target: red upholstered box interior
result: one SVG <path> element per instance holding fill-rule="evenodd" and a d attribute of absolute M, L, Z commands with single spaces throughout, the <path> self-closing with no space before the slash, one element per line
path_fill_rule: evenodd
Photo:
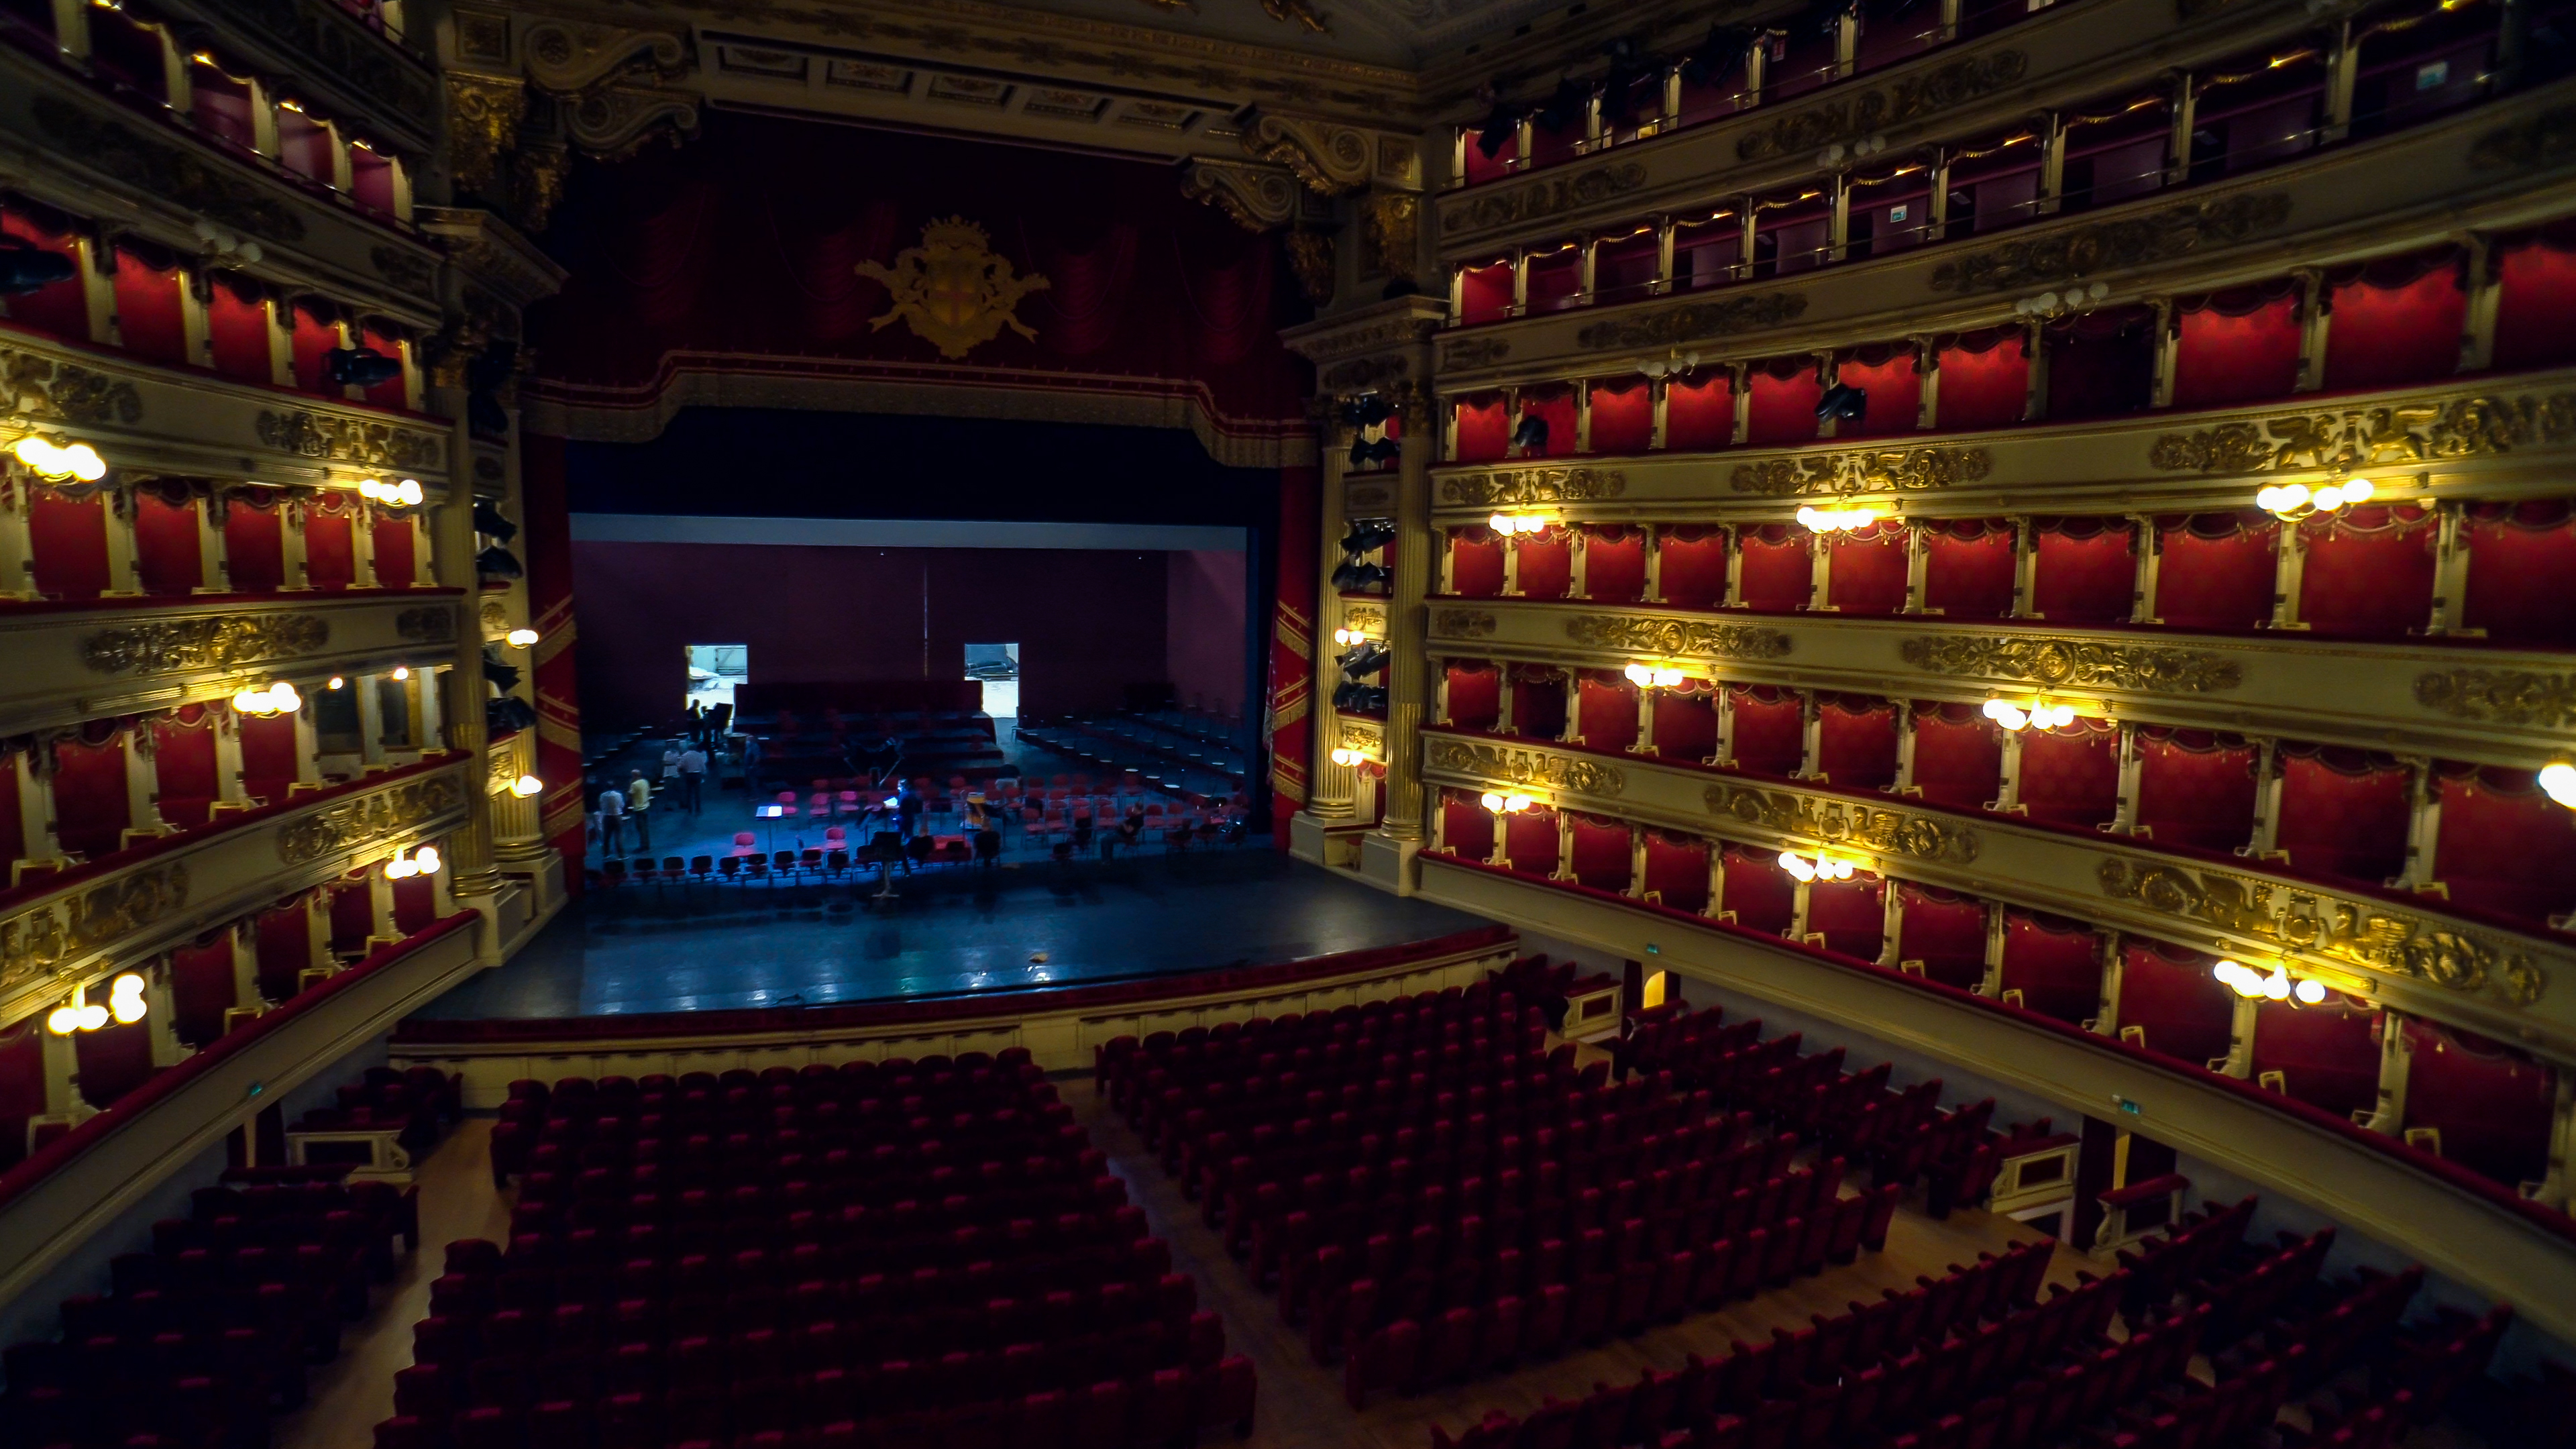
<path fill-rule="evenodd" d="M 2450 900 L 2545 928 L 2551 918 L 2576 910 L 2576 812 L 2557 804 L 2537 788 L 2534 772 L 2444 764 L 2436 783 L 2441 812 L 2434 861 Z"/>
<path fill-rule="evenodd" d="M 2022 421 L 2027 401 L 2028 371 L 2023 332 L 2017 328 L 1994 328 L 1958 334 L 1943 339 L 1938 354 L 1939 371 L 1937 421 L 1942 430 L 1991 429 Z"/>
<path fill-rule="evenodd" d="M 1795 524 L 1764 524 L 1739 529 L 1738 544 L 1744 554 L 1741 570 L 1742 604 L 1757 611 L 1789 612 L 1803 609 L 1810 600 L 1813 534 Z"/>
<path fill-rule="evenodd" d="M 1558 599 L 1566 596 L 1571 582 L 1572 564 L 1571 537 L 1567 528 L 1549 527 L 1537 533 L 1515 536 L 1507 545 L 1517 553 L 1517 586 L 1521 596 L 1536 599 Z"/>
<path fill-rule="evenodd" d="M 1481 527 L 1452 530 L 1450 534 L 1451 593 L 1463 597 L 1495 597 L 1500 595 L 1505 577 L 1505 540 Z"/>
<path fill-rule="evenodd" d="M 2405 505 L 2391 507 L 2363 506 L 2302 521 L 2297 529 L 2305 551 L 2299 617 L 2317 633 L 2376 639 L 2397 639 L 2428 624 L 2434 587 L 2437 520 L 2429 510 Z"/>
<path fill-rule="evenodd" d="M 2234 992 L 2210 973 L 2216 959 L 2175 947 L 2133 941 L 2125 947 L 2117 1011 L 2120 1029 L 2142 1028 L 2147 1049 L 2197 1064 L 2226 1056 L 2230 1044 Z"/>
<path fill-rule="evenodd" d="M 1752 447 L 1777 446 L 1813 441 L 1819 434 L 1814 409 L 1823 389 L 1816 379 L 1814 359 L 1807 357 L 1786 357 L 1753 364 L 1747 374 L 1751 402 L 1747 441 Z"/>
<path fill-rule="evenodd" d="M 1694 689 L 1658 689 L 1654 702 L 1655 753 L 1659 758 L 1702 763 L 1715 752 L 1717 732 L 1716 693 L 1704 684 Z"/>
<path fill-rule="evenodd" d="M 1554 874 L 1559 862 L 1559 845 L 1556 813 L 1548 810 L 1533 809 L 1504 817 L 1508 862 L 1513 869 L 1540 875 Z"/>
<path fill-rule="evenodd" d="M 1467 859 L 1485 861 L 1491 856 L 1494 839 L 1494 817 L 1475 799 L 1456 792 L 1443 792 L 1443 844 L 1453 853 Z"/>
<path fill-rule="evenodd" d="M 1497 460 L 1504 456 L 1512 428 L 1504 409 L 1505 398 L 1498 393 L 1464 396 L 1458 399 L 1455 426 L 1456 456 L 1459 461 L 1476 462 Z"/>
<path fill-rule="evenodd" d="M 1623 751 L 1636 742 L 1638 731 L 1638 707 L 1635 687 L 1620 672 L 1588 670 L 1580 672 L 1579 685 L 1581 699 L 1580 728 L 1583 743 L 1589 748 L 1607 751 Z"/>
<path fill-rule="evenodd" d="M 2035 529 L 2036 564 L 2033 585 L 2033 606 L 2043 618 L 2059 622 L 2096 623 L 2126 620 L 2131 614 L 2135 588 L 2135 562 L 2132 532 L 2126 520 L 2114 518 L 2053 518 L 2040 520 Z"/>
<path fill-rule="evenodd" d="M 1602 890 L 1625 893 L 1632 879 L 1632 853 L 1629 829 L 1625 823 L 1572 813 L 1569 818 L 1572 837 L 1572 867 L 1577 880 L 1583 885 Z"/>
<path fill-rule="evenodd" d="M 1561 737 L 1565 729 L 1570 701 L 1563 681 L 1552 669 L 1539 673 L 1516 669 L 1509 675 L 1512 689 L 1514 733 L 1524 738 L 1553 739 Z"/>
<path fill-rule="evenodd" d="M 2281 524 L 2260 513 L 2219 513 L 2158 520 L 2159 559 L 2155 614 L 2165 624 L 2179 628 L 2229 630 L 2259 627 L 2271 617 Z"/>
<path fill-rule="evenodd" d="M 1927 802 L 1962 809 L 1977 809 L 1998 798 L 2000 791 L 2002 742 L 2000 729 L 1971 704 L 1917 701 L 1913 713 L 1915 740 L 1913 784 Z"/>
<path fill-rule="evenodd" d="M 2297 868 L 2376 883 L 2396 875 L 2403 869 L 2409 812 L 2407 769 L 2388 756 L 2337 748 L 2284 746 L 2280 757 L 2281 783 L 2276 845 Z"/>
<path fill-rule="evenodd" d="M 1898 751 L 1896 711 L 1893 702 L 1869 696 L 1837 695 L 1819 701 L 1819 735 L 1818 766 L 1832 786 L 1843 789 L 1876 790 L 1894 784 Z"/>
<path fill-rule="evenodd" d="M 1674 607 L 1709 609 L 1723 600 L 1727 588 L 1727 541 L 1724 529 L 1679 526 L 1664 529 L 1658 541 L 1659 559 L 1658 570 L 1661 599 Z"/>
<path fill-rule="evenodd" d="M 2324 1002 L 2314 1006 L 2268 1001 L 2259 1002 L 2252 1065 L 2258 1081 L 2266 1072 L 2281 1071 L 2287 1096 L 2344 1116 L 2376 1106 L 2380 1051 L 2379 1034 L 2386 1017 L 2338 993 L 2330 993 Z"/>
<path fill-rule="evenodd" d="M 1483 731 L 1492 729 L 1499 718 L 1501 669 L 1495 664 L 1453 661 L 1446 668 L 1448 714 L 1446 722 L 1457 728 Z"/>
<path fill-rule="evenodd" d="M 1639 601 L 1643 595 L 1645 569 L 1643 529 L 1622 525 L 1586 525 L 1579 529 L 1585 558 L 1585 596 L 1593 601 L 1631 603 Z"/>
<path fill-rule="evenodd" d="M 1793 922 L 1795 882 L 1778 864 L 1776 851 L 1768 852 L 1746 846 L 1727 844 L 1723 854 L 1724 877 L 1721 910 L 1734 913 L 1738 924 L 1747 929 L 1773 934 L 1784 933 Z"/>
<path fill-rule="evenodd" d="M 1837 611 L 1858 614 L 1884 615 L 1898 613 L 1905 605 L 1908 532 L 1903 524 L 1885 519 L 1869 528 L 1819 537 L 1818 546 L 1831 553 L 1828 604 Z"/>
<path fill-rule="evenodd" d="M 2070 726 L 2052 729 L 2033 728 L 2022 732 L 2018 801 L 2033 819 L 2086 827 L 2109 823 L 2117 812 L 2118 766 L 2117 729 L 2106 721 L 2080 717 Z"/>
<path fill-rule="evenodd" d="M 2003 520 L 1943 520 L 1926 526 L 1925 608 L 1931 612 L 1962 618 L 1998 618 L 2010 613 L 2014 584 L 2014 528 Z"/>
<path fill-rule="evenodd" d="M 1734 406 L 1731 376 L 1721 372 L 1669 382 L 1666 400 L 1666 450 L 1671 451 L 1698 451 L 1729 447 L 1733 436 Z"/>
<path fill-rule="evenodd" d="M 1694 837 L 1678 837 L 1649 829 L 1646 838 L 1645 892 L 1660 893 L 1661 902 L 1671 908 L 1695 912 L 1704 911 L 1708 905 L 1709 849 L 1705 840 Z"/>
<path fill-rule="evenodd" d="M 1873 874 L 1861 872 L 1846 880 L 1810 883 L 1807 933 L 1825 935 L 1825 948 L 1866 961 L 1874 961 L 1880 956 L 1884 940 L 1884 891 L 1887 882 Z"/>
<path fill-rule="evenodd" d="M 1899 882 L 1901 923 L 1898 959 L 1923 961 L 1927 978 L 1961 989 L 1974 989 L 1983 981 L 1986 934 L 1986 909 L 1982 902 L 1942 890 Z"/>
<path fill-rule="evenodd" d="M 2426 253 L 2331 271 L 2323 386 L 2330 390 L 2398 386 L 2442 380 L 2457 372 L 2467 302 L 2461 286 L 2462 252 L 2446 246 Z"/>
<path fill-rule="evenodd" d="M 1837 420 L 1836 437 L 1880 436 L 1915 431 L 1921 383 L 1911 346 L 1862 347 L 1842 354 L 1835 373 L 1839 383 L 1863 390 L 1867 396 L 1865 415 L 1860 421 Z"/>
<path fill-rule="evenodd" d="M 2537 1180 L 2545 1171 L 2555 1085 L 2552 1069 L 2502 1045 L 2468 1032 L 2409 1018 L 2406 1023 L 2412 1055 L 2409 1067 L 2406 1122 L 2409 1127 L 2431 1127 L 2440 1133 L 2441 1155 L 2503 1183 Z"/>
<path fill-rule="evenodd" d="M 1732 724 L 1732 757 L 1736 769 L 1785 777 L 1794 773 L 1803 760 L 1803 723 L 1801 703 L 1795 692 L 1760 686 L 1730 685 Z"/>
<path fill-rule="evenodd" d="M 2011 909 L 2007 913 L 2000 989 L 2021 991 L 2025 1008 L 2075 1025 L 2098 1015 L 2100 995 L 2098 937 L 2083 923 Z"/>
<path fill-rule="evenodd" d="M 2149 727 L 2140 729 L 2137 744 L 2139 763 L 2137 821 L 2156 842 L 2186 844 L 2212 850 L 2233 850 L 2249 842 L 2256 805 L 2256 750 L 2241 737 L 2214 736 L 2205 732 Z"/>
<path fill-rule="evenodd" d="M 2178 408 L 2218 407 L 2288 396 L 2297 382 L 2300 334 L 2295 283 L 2285 281 L 2177 301 L 2174 323 L 2178 333 L 2172 405 Z"/>
<path fill-rule="evenodd" d="M 1599 454 L 1635 454 L 1647 451 L 1652 437 L 1652 389 L 1647 380 L 1639 375 L 1624 378 L 1597 380 L 1589 385 L 1590 451 Z"/>

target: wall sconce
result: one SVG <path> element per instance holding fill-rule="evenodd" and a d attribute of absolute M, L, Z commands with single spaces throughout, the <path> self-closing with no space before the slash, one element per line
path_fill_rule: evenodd
<path fill-rule="evenodd" d="M 1489 517 L 1487 524 L 1492 531 L 1505 537 L 1534 535 L 1554 525 L 1558 521 L 1553 516 L 1535 513 L 1510 514 L 1497 512 Z"/>
<path fill-rule="evenodd" d="M 1893 516 L 1894 510 L 1886 505 L 1871 503 L 1857 503 L 1826 507 L 1802 506 L 1797 510 L 1796 518 L 1799 523 L 1814 532 L 1822 533 L 1857 530 L 1869 527 L 1886 518 Z"/>
<path fill-rule="evenodd" d="M 52 481 L 94 482 L 104 477 L 106 467 L 103 458 L 85 441 L 61 444 L 34 434 L 28 434 L 17 439 L 11 446 L 11 454 L 23 465 L 40 477 Z"/>
<path fill-rule="evenodd" d="M 2539 770 L 2537 777 L 2538 786 L 2555 802 L 2570 809 L 2576 809 L 2576 765 L 2562 760 L 2553 762 Z"/>
<path fill-rule="evenodd" d="M 1785 871 L 1801 882 L 1848 880 L 1855 874 L 1856 868 L 1852 862 L 1825 857 L 1820 853 L 1811 857 L 1792 851 L 1783 851 L 1777 860 Z"/>
<path fill-rule="evenodd" d="M 278 681 L 264 688 L 244 687 L 232 697 L 232 706 L 238 713 L 264 718 L 293 713 L 300 709 L 302 702 L 300 695 L 290 683 Z"/>
<path fill-rule="evenodd" d="M 1631 663 L 1624 668 L 1625 677 L 1638 686 L 1648 688 L 1670 688 L 1681 684 L 1686 676 L 1684 669 L 1674 666 Z"/>
<path fill-rule="evenodd" d="M 2375 492 L 2375 485 L 2367 478 L 2351 478 L 2339 484 L 2328 484 L 2312 489 L 2306 485 L 2293 483 L 2264 488 L 2256 496 L 2256 504 L 2285 522 L 2295 522 L 2320 513 L 2330 513 L 2343 507 L 2367 501 Z"/>
<path fill-rule="evenodd" d="M 424 845 L 419 847 L 407 857 L 399 855 L 387 863 L 384 873 L 388 879 L 402 879 L 438 873 L 444 863 L 436 846 Z"/>
<path fill-rule="evenodd" d="M 148 1011 L 144 977 L 127 971 L 112 980 L 108 1005 L 83 1004 L 77 999 L 51 1012 L 46 1019 L 46 1028 L 56 1036 L 70 1036 L 78 1032 L 99 1030 L 113 1020 L 119 1024 L 130 1025 L 143 1019 Z"/>
<path fill-rule="evenodd" d="M 2016 732 L 2028 727 L 2047 729 L 2064 727 L 2072 724 L 2077 714 L 2071 705 L 2053 704 L 2044 696 L 2038 696 L 2026 707 L 2018 706 L 1999 698 L 1991 698 L 1984 703 L 1983 712 L 1986 718 L 1994 721 L 2005 730 Z"/>
<path fill-rule="evenodd" d="M 2075 312 L 2088 310 L 2104 301 L 2110 292 L 2107 283 L 2097 281 L 2086 285 L 2069 287 L 2065 292 L 2049 291 L 2015 301 L 2014 308 L 2016 314 L 2054 319 Z"/>
<path fill-rule="evenodd" d="M 414 479 L 404 479 L 394 484 L 371 478 L 360 481 L 356 489 L 362 497 L 392 506 L 412 507 L 421 504 L 425 497 L 424 488 Z"/>
<path fill-rule="evenodd" d="M 1538 802 L 1526 794 L 1487 791 L 1480 798 L 1480 804 L 1488 811 L 1495 814 L 1516 814 L 1526 812 Z"/>
<path fill-rule="evenodd" d="M 2282 968 L 2277 966 L 2267 975 L 2233 959 L 2222 959 L 2213 966 L 2212 975 L 2236 992 L 2240 997 L 2268 999 L 2274 1001 L 2293 1000 L 2302 1005 L 2319 1005 L 2326 999 L 2327 991 L 2322 983 L 2313 979 L 2300 979 L 2294 982 Z"/>

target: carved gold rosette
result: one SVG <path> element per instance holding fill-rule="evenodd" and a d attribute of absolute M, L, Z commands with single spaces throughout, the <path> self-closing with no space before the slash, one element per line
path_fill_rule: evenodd
<path fill-rule="evenodd" d="M 1576 643 L 1629 650 L 1668 657 L 1696 657 L 1767 660 L 1787 657 L 1794 643 L 1784 631 L 1756 626 L 1671 620 L 1621 615 L 1576 615 L 1565 620 L 1565 635 Z"/>
<path fill-rule="evenodd" d="M 335 806 L 288 826 L 278 837 L 278 856 L 288 865 L 302 864 L 416 827 L 459 807 L 463 802 L 463 786 L 454 776 L 442 775 L 408 783 Z"/>
<path fill-rule="evenodd" d="M 326 647 L 331 636 L 327 619 L 313 613 L 181 617 L 102 631 L 82 641 L 82 659 L 91 670 L 113 674 L 154 674 L 227 668 L 312 655 Z"/>
<path fill-rule="evenodd" d="M 2049 688 L 2092 687 L 2161 693 L 2203 693 L 2236 689 L 2243 682 L 2239 663 L 2208 652 L 2140 645 L 2120 645 L 2060 639 L 2027 639 L 1973 635 L 1934 635 L 1905 638 L 1899 649 L 1906 663 L 1936 673 L 2032 682 Z"/>
<path fill-rule="evenodd" d="M 1428 740 L 1426 762 L 1430 768 L 1478 776 L 1485 779 L 1601 797 L 1614 797 L 1622 794 L 1626 784 L 1623 772 L 1614 766 L 1579 757 L 1451 739 Z"/>
<path fill-rule="evenodd" d="M 1963 864 L 1976 860 L 1979 846 L 1975 834 L 1960 825 L 1927 816 L 1738 785 L 1712 785 L 1703 792 L 1709 813 L 1781 835 L 1832 845 L 1843 845 L 1880 854 L 1901 854 L 1921 859 Z"/>

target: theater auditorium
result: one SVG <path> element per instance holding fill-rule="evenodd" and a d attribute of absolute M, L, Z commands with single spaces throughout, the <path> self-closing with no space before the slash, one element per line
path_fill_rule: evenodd
<path fill-rule="evenodd" d="M 2563 0 L 0 0 L 0 1449 L 2576 1449 L 2576 11 Z"/>

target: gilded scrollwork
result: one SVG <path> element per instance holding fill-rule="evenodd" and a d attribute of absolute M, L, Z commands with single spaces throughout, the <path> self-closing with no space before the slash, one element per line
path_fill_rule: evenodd
<path fill-rule="evenodd" d="M 1336 196 L 1363 189 L 1372 181 L 1375 149 L 1369 133 L 1347 125 L 1319 119 L 1263 113 L 1243 132 L 1242 143 L 1247 153 L 1259 161 L 1284 167 L 1319 196 Z"/>
<path fill-rule="evenodd" d="M 1712 785 L 1703 790 L 1704 801 L 1709 813 L 1781 835 L 1884 854 L 1900 854 L 1925 860 L 1967 865 L 1978 857 L 1977 835 L 1960 825 L 1929 816 L 1740 785 Z"/>
<path fill-rule="evenodd" d="M 1380 722 L 1343 716 L 1338 719 L 1338 744 L 1340 748 L 1371 752 L 1382 750 L 1384 742 L 1384 725 Z"/>
<path fill-rule="evenodd" d="M 1579 346 L 1591 350 L 1669 346 L 1776 328 L 1797 320 L 1807 308 L 1807 298 L 1803 293 L 1777 291 L 1713 301 L 1689 303 L 1656 312 L 1604 321 L 1584 328 L 1576 335 Z"/>
<path fill-rule="evenodd" d="M 0 992 L 78 965 L 82 959 L 179 911 L 188 901 L 189 875 L 182 861 L 128 873 L 76 893 L 41 902 L 0 921 Z"/>
<path fill-rule="evenodd" d="M 2006 50 L 1965 58 L 1884 87 L 1784 116 L 1768 127 L 1742 137 L 1737 144 L 1738 160 L 1747 162 L 1812 153 L 1832 143 L 1864 137 L 1894 125 L 1913 121 L 1994 93 L 2021 80 L 2028 68 L 2027 57 L 2019 51 Z"/>
<path fill-rule="evenodd" d="M 416 828 L 460 807 L 464 801 L 463 786 L 453 775 L 441 774 L 370 794 L 331 807 L 286 826 L 278 836 L 277 851 L 284 864 L 298 865 L 356 848 L 371 841 Z"/>
<path fill-rule="evenodd" d="M 2135 901 L 2154 913 L 2200 922 L 2229 935 L 2259 940 L 2296 952 L 2426 980 L 2462 994 L 2488 993 L 2520 1009 L 2537 1004 L 2546 988 L 2543 974 L 2529 955 L 2488 936 L 2399 911 L 2381 902 L 2341 899 L 2322 891 L 2163 864 L 2145 865 L 2114 857 L 2101 862 L 2097 874 L 2106 897 Z"/>
<path fill-rule="evenodd" d="M 1457 475 L 1441 481 L 1441 503 L 1450 505 L 1510 507 L 1592 501 L 1620 497 L 1626 490 L 1625 474 L 1617 470 L 1576 467 L 1505 470 Z"/>
<path fill-rule="evenodd" d="M 407 640 L 428 643 L 444 643 L 456 638 L 456 611 L 451 605 L 431 605 L 404 609 L 395 618 L 396 635 Z"/>
<path fill-rule="evenodd" d="M 1490 780 L 1600 797 L 1616 797 L 1624 791 L 1624 773 L 1614 766 L 1583 757 L 1436 737 L 1427 742 L 1427 766 L 1432 769 L 1471 775 Z"/>
<path fill-rule="evenodd" d="M 2047 285 L 2124 268 L 2172 260 L 2219 247 L 2237 245 L 2287 222 L 2292 205 L 2287 193 L 2277 191 L 2239 195 L 2167 207 L 2133 218 L 2075 226 L 1971 254 L 1936 267 L 1929 284 L 1937 292 L 1969 293 Z"/>
<path fill-rule="evenodd" d="M 37 124 L 67 157 L 150 194 L 153 198 L 231 228 L 274 241 L 294 242 L 305 236 L 305 221 L 296 209 L 253 182 L 231 174 L 191 147 L 174 145 L 54 96 L 37 96 L 32 105 Z"/>
<path fill-rule="evenodd" d="M 1498 337 L 1476 337 L 1457 340 L 1445 345 L 1440 355 L 1439 367 L 1444 372 L 1481 367 L 1501 360 L 1511 353 L 1510 339 Z"/>
<path fill-rule="evenodd" d="M 82 660 L 89 669 L 102 673 L 147 675 L 204 670 L 221 670 L 312 655 L 326 647 L 331 634 L 327 618 L 311 613 L 260 614 L 181 617 L 104 630 L 81 641 Z"/>
<path fill-rule="evenodd" d="M 2159 470 L 2242 476 L 2271 471 L 2363 467 L 2500 455 L 2530 444 L 2562 444 L 2576 439 L 2576 393 L 2502 395 L 2474 394 L 2410 403 L 2286 413 L 2256 422 L 2231 422 L 2189 433 L 2160 435 L 2150 447 L 2149 464 Z"/>
<path fill-rule="evenodd" d="M 491 189 L 500 176 L 500 160 L 514 146 L 526 112 L 528 91 L 521 78 L 478 75 L 461 70 L 451 70 L 445 77 L 452 172 L 458 188 L 476 193 Z"/>
<path fill-rule="evenodd" d="M 1752 625 L 1679 620 L 1629 615 L 1575 615 L 1564 620 L 1566 637 L 1579 644 L 1630 650 L 1670 658 L 1690 657 L 1765 660 L 1784 658 L 1792 652 L 1793 641 L 1785 631 Z"/>
<path fill-rule="evenodd" d="M 1287 167 L 1225 157 L 1191 157 L 1182 173 L 1181 189 L 1184 196 L 1215 206 L 1246 230 L 1260 235 L 1288 224 L 1297 216 L 1300 199 L 1297 178 Z"/>
<path fill-rule="evenodd" d="M 387 423 L 294 410 L 262 411 L 257 418 L 257 436 L 264 445 L 303 457 L 345 463 L 364 468 L 443 469 L 446 441 L 434 434 L 397 427 Z"/>
<path fill-rule="evenodd" d="M 2424 672 L 2414 681 L 2413 694 L 2419 704 L 2442 713 L 2477 722 L 2560 730 L 2576 729 L 2576 675 L 2532 671 L 2456 668 Z"/>
<path fill-rule="evenodd" d="M 1925 446 L 1895 449 L 1875 449 L 1785 457 L 1736 466 L 1729 477 L 1732 491 L 1785 497 L 1811 493 L 1844 495 L 1878 491 L 1928 491 L 1984 479 L 1991 471 L 1991 455 L 1982 447 Z"/>
<path fill-rule="evenodd" d="M 1443 235 L 1460 236 L 1572 212 L 1612 199 L 1644 186 L 1648 178 L 1643 164 L 1629 160 L 1476 195 L 1440 215 Z"/>
<path fill-rule="evenodd" d="M 1434 637 L 1456 639 L 1491 637 L 1497 626 L 1496 616 L 1487 611 L 1457 608 L 1445 608 L 1432 611 L 1430 632 Z"/>
<path fill-rule="evenodd" d="M 2473 170 L 2533 171 L 2561 165 L 2576 155 L 2576 107 L 2562 106 L 2481 134 L 2471 146 L 2467 162 Z"/>
<path fill-rule="evenodd" d="M 2214 653 L 2174 648 L 2064 639 L 1974 635 L 1919 635 L 1905 639 L 1899 649 L 1906 663 L 1936 673 L 2034 683 L 2047 688 L 2087 687 L 2156 693 L 2204 693 L 2233 690 L 2244 682 L 2240 663 Z"/>

